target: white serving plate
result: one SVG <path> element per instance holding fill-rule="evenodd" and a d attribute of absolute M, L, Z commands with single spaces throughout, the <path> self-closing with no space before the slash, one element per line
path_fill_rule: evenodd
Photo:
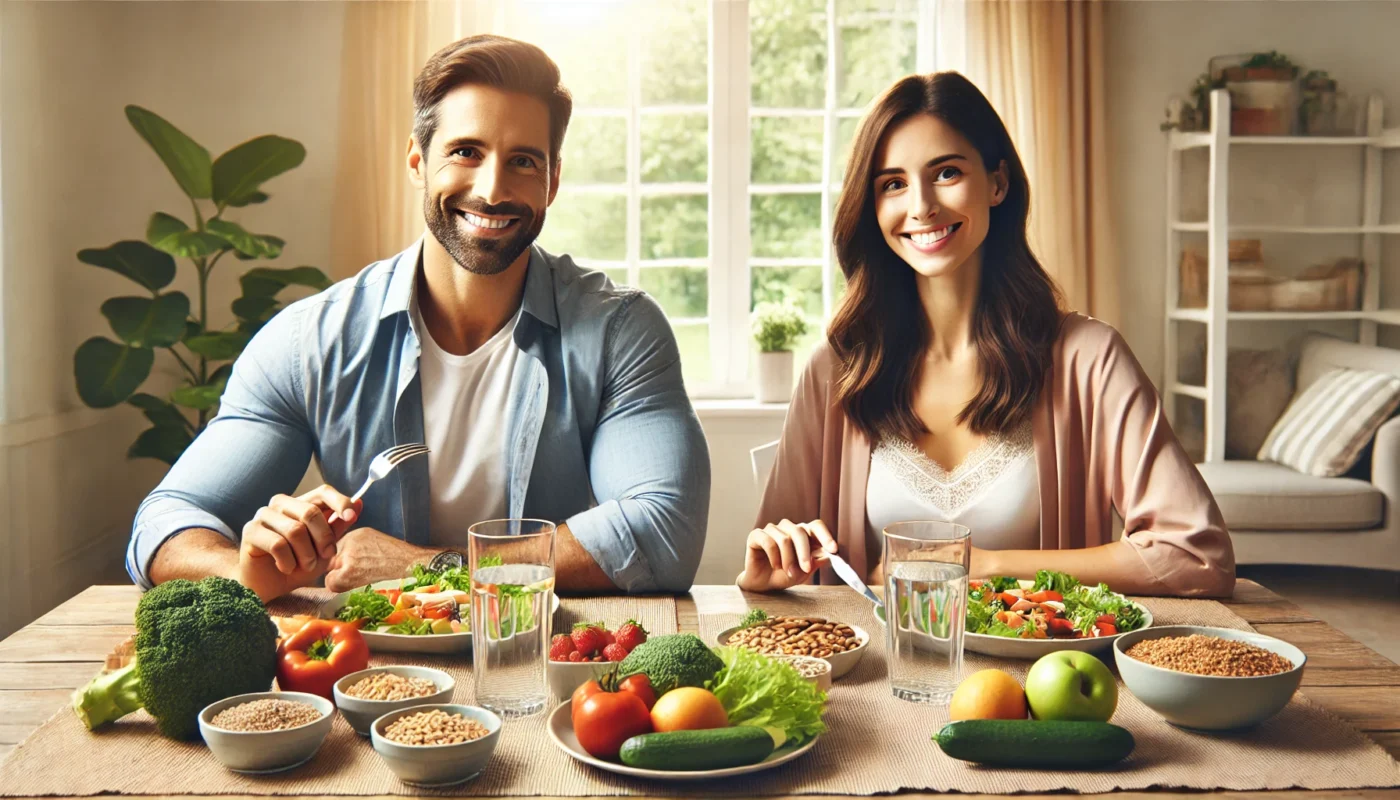
<path fill-rule="evenodd" d="M 732 777 L 771 769 L 801 756 L 813 748 L 820 739 L 820 735 L 800 747 L 786 747 L 777 749 L 765 760 L 755 764 L 714 770 L 674 771 L 643 769 L 595 758 L 581 747 L 573 731 L 570 709 L 571 702 L 566 701 L 559 705 L 548 717 L 548 729 L 551 738 L 560 749 L 576 760 L 604 770 L 620 774 L 663 781 L 693 781 Z"/>
<path fill-rule="evenodd" d="M 868 648 L 870 637 L 866 631 L 858 626 L 847 623 L 841 623 L 848 625 L 854 632 L 860 643 L 856 648 L 844 652 L 821 658 L 829 663 L 831 667 L 830 680 L 838 680 L 855 668 Z M 720 646 L 726 646 L 729 638 L 742 628 L 735 626 L 720 632 L 714 642 Z"/>
<path fill-rule="evenodd" d="M 392 652 L 430 654 L 446 654 L 464 652 L 470 649 L 473 635 L 469 632 L 446 634 L 411 635 L 361 631 L 372 652 Z M 321 608 L 321 618 L 336 619 L 336 615 L 345 604 L 350 592 L 343 592 L 328 600 Z M 401 584 L 401 580 L 391 579 L 370 584 L 372 589 L 397 589 Z M 552 595 L 552 612 L 558 612 L 560 602 L 557 595 Z"/>

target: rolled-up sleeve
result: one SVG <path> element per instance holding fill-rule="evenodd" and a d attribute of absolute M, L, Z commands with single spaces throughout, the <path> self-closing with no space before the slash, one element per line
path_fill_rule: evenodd
<path fill-rule="evenodd" d="M 677 343 L 660 307 L 650 298 L 638 292 L 609 322 L 605 342 L 605 384 L 589 456 L 590 481 L 597 505 L 566 520 L 571 533 L 617 586 L 627 592 L 684 592 L 692 585 L 705 541 L 710 491 L 710 460 L 704 436 L 684 387 Z"/>
<path fill-rule="evenodd" d="M 253 339 L 235 362 L 216 417 L 182 454 L 160 485 L 143 501 L 136 514 L 126 560 L 128 574 L 145 590 L 152 586 L 149 569 L 157 550 L 170 538 L 189 528 L 213 529 L 236 543 L 243 524 L 275 494 L 293 491 L 304 474 L 313 450 L 313 439 L 307 420 L 300 348 L 301 315 L 295 307 L 276 315 Z"/>

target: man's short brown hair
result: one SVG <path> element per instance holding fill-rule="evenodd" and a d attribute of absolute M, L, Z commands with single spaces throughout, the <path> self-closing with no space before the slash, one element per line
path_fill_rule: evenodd
<path fill-rule="evenodd" d="M 572 94 L 560 83 L 560 70 L 542 49 L 532 44 L 496 35 L 483 34 L 464 38 L 445 47 L 430 58 L 418 75 L 414 84 L 414 136 L 420 148 L 427 149 L 438 124 L 437 106 L 445 95 L 460 85 L 479 84 L 534 97 L 546 104 L 550 114 L 550 148 L 551 166 L 558 164 L 562 144 L 572 110 Z"/>

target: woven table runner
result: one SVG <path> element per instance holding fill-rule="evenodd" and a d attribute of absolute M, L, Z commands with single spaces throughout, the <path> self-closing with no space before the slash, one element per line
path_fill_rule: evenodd
<path fill-rule="evenodd" d="M 807 755 L 777 769 L 736 779 L 695 784 L 671 784 L 632 779 L 583 766 L 559 751 L 547 737 L 544 716 L 506 723 L 501 742 L 485 774 L 469 784 L 441 791 L 414 789 L 397 781 L 370 746 L 339 717 L 319 754 L 309 764 L 287 773 L 262 778 L 225 771 L 200 743 L 175 743 L 156 735 L 152 720 L 141 711 L 96 734 L 84 730 L 68 708 L 61 709 L 0 765 L 0 796 L 127 794 L 602 796 L 663 795 L 878 794 L 910 789 L 993 793 L 1066 790 L 1089 792 L 1156 787 L 1199 789 L 1353 788 L 1400 785 L 1400 767 L 1380 747 L 1300 695 L 1274 719 L 1250 731 L 1225 735 L 1193 734 L 1169 726 L 1123 689 L 1114 722 L 1132 730 L 1138 747 L 1130 759 L 1109 770 L 1070 772 L 985 769 L 946 758 L 929 739 L 946 721 L 946 710 L 903 702 L 891 697 L 885 677 L 884 637 L 868 603 L 853 593 L 813 597 L 803 588 L 779 595 L 751 596 L 729 587 L 695 591 L 702 637 L 709 641 L 736 622 L 751 604 L 774 613 L 817 613 L 862 627 L 873 636 L 858 667 L 833 687 L 826 719 L 830 730 Z M 615 624 L 634 617 L 655 634 L 675 631 L 675 604 L 670 598 L 565 598 L 555 625 L 586 619 Z M 1199 601 L 1147 599 L 1157 624 L 1197 624 L 1244 629 L 1250 627 L 1219 603 Z M 445 668 L 458 681 L 454 702 L 472 703 L 470 658 L 375 657 L 376 664 L 410 661 Z M 998 660 L 968 653 L 966 670 L 999 667 L 1022 679 L 1030 663 Z M 313 610 L 324 595 L 307 594 L 302 605 L 273 608 L 278 614 Z"/>

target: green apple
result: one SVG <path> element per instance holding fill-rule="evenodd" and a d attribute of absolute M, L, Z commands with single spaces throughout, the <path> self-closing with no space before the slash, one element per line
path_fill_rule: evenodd
<path fill-rule="evenodd" d="M 1034 663 L 1026 676 L 1025 689 L 1027 700 L 1034 718 L 1043 720 L 1098 721 L 1107 722 L 1116 710 L 1118 692 L 1115 677 L 1105 664 L 1087 652 L 1066 650 L 1049 653 Z"/>

